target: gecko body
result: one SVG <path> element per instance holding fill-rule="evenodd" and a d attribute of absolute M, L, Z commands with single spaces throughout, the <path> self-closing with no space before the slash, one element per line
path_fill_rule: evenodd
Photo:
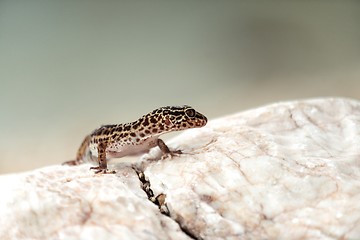
<path fill-rule="evenodd" d="M 173 153 L 159 137 L 161 135 L 165 133 L 193 128 L 201 127 L 206 125 L 207 121 L 206 117 L 189 106 L 185 105 L 183 106 L 169 106 L 159 108 L 143 116 L 134 122 L 122 124 L 104 125 L 95 130 L 84 139 L 77 153 L 75 160 L 66 162 L 64 164 L 74 165 L 78 165 L 88 158 L 97 160 L 99 164 L 97 167 L 90 167 L 97 173 L 114 173 L 107 169 L 107 159 L 112 158 L 118 158 L 130 155 L 137 155 L 145 152 L 154 147 L 159 146 L 164 155 L 172 155 Z"/>

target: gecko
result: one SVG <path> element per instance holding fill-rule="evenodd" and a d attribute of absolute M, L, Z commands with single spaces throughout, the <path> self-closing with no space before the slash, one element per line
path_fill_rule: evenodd
<path fill-rule="evenodd" d="M 172 156 L 182 151 L 171 151 L 159 136 L 166 133 L 193 128 L 197 128 L 205 126 L 207 122 L 207 118 L 202 114 L 198 112 L 193 108 L 187 105 L 182 106 L 171 106 L 161 107 L 141 117 L 137 120 L 133 122 L 121 124 L 104 125 L 96 129 L 90 134 L 85 137 L 77 152 L 75 160 L 65 162 L 66 165 L 77 165 L 82 163 L 87 159 L 97 160 L 98 166 L 89 168 L 95 170 L 95 174 L 102 173 L 116 173 L 107 168 L 107 160 L 111 158 L 120 158 L 126 156 L 136 155 L 148 152 L 152 148 L 158 146 L 162 152 L 163 157 Z"/>

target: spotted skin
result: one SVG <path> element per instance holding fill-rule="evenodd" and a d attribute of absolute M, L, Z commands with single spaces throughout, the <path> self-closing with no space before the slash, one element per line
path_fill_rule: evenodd
<path fill-rule="evenodd" d="M 119 158 L 124 156 L 141 154 L 146 152 L 150 149 L 157 146 L 160 148 L 164 156 L 173 155 L 175 152 L 169 150 L 165 143 L 158 136 L 170 132 L 202 127 L 206 125 L 207 121 L 206 117 L 189 106 L 185 105 L 183 106 L 167 106 L 156 109 L 140 118 L 136 121 L 130 123 L 110 125 L 104 125 L 93 131 L 90 135 L 86 136 L 79 149 L 76 156 L 76 160 L 65 162 L 65 164 L 72 165 L 77 165 L 81 163 L 87 158 L 96 159 L 99 165 L 96 167 L 90 167 L 97 173 L 115 173 L 107 169 L 107 159 L 112 158 Z"/>

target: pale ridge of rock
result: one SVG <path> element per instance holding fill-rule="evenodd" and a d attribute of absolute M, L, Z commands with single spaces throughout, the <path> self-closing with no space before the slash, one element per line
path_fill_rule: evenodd
<path fill-rule="evenodd" d="M 170 147 L 182 149 L 184 154 L 172 159 L 158 160 L 160 151 L 155 148 L 136 163 L 150 182 L 155 195 L 162 193 L 166 194 L 166 204 L 171 217 L 160 214 L 158 207 L 148 200 L 133 169 L 120 159 L 117 164 L 109 164 L 117 169 L 118 174 L 95 176 L 89 169 L 90 165 L 86 164 L 78 167 L 53 166 L 24 173 L 0 176 L 0 185 L 3 193 L 0 199 L 0 239 L 197 239 L 360 239 L 360 102 L 352 99 L 329 98 L 278 103 L 210 121 L 205 128 L 188 130 L 171 141 Z"/>

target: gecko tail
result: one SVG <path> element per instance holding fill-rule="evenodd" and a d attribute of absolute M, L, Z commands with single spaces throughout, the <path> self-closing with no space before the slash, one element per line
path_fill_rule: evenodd
<path fill-rule="evenodd" d="M 70 161 L 66 161 L 61 164 L 62 165 L 68 165 L 73 166 L 82 164 L 84 161 L 82 160 L 68 160 Z"/>
<path fill-rule="evenodd" d="M 64 165 L 79 165 L 83 163 L 84 161 L 84 160 L 88 154 L 89 150 L 89 146 L 91 138 L 91 136 L 89 135 L 85 137 L 85 138 L 81 144 L 77 152 L 76 159 L 74 160 L 67 161 L 61 164 Z"/>

